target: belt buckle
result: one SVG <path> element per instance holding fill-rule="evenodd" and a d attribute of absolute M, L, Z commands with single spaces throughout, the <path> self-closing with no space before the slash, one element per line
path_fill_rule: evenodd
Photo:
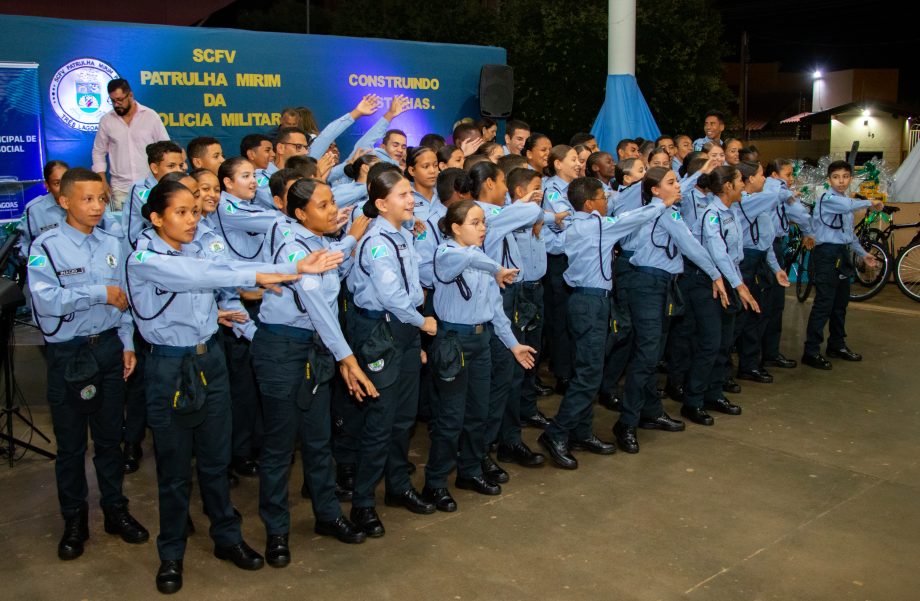
<path fill-rule="evenodd" d="M 474 332 L 475 334 L 479 334 L 483 333 L 484 329 L 484 328 L 483 324 L 476 324 L 474 328 Z"/>
<path fill-rule="evenodd" d="M 195 350 L 196 354 L 199 355 L 203 355 L 207 353 L 207 344 L 205 343 L 201 343 L 196 345 Z"/>
<path fill-rule="evenodd" d="M 96 346 L 99 342 L 101 337 L 102 336 L 98 334 L 96 335 L 91 335 L 87 337 L 87 342 L 88 346 L 92 347 Z"/>
<path fill-rule="evenodd" d="M 388 311 L 384 311 L 384 318 L 386 322 L 390 322 L 391 320 L 391 315 Z"/>

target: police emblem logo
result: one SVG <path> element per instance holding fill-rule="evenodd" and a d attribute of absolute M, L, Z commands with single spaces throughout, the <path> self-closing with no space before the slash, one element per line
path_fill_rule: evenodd
<path fill-rule="evenodd" d="M 107 254 L 106 258 L 106 262 L 109 267 L 114 269 L 117 265 L 117 261 L 114 255 L 112 254 Z"/>
<path fill-rule="evenodd" d="M 384 359 L 380 359 L 368 364 L 367 365 L 369 370 L 375 373 L 382 371 L 385 365 Z"/>
<path fill-rule="evenodd" d="M 80 397 L 84 400 L 90 400 L 96 396 L 97 390 L 94 385 L 88 385 L 80 391 Z"/>
<path fill-rule="evenodd" d="M 60 67 L 52 78 L 49 90 L 49 98 L 54 111 L 64 124 L 73 129 L 80 131 L 97 131 L 100 119 L 113 108 L 105 89 L 109 81 L 120 77 L 116 70 L 109 64 L 94 58 L 77 58 Z"/>
<path fill-rule="evenodd" d="M 225 248 L 224 244 L 220 241 L 215 241 L 211 243 L 210 248 L 211 251 L 216 253 L 218 252 L 222 252 Z"/>

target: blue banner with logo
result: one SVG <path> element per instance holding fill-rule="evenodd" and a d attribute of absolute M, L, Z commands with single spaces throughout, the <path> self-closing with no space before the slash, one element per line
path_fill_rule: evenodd
<path fill-rule="evenodd" d="M 100 117 L 112 109 L 105 86 L 113 77 L 127 78 L 138 101 L 158 112 L 171 138 L 183 144 L 195 136 L 208 135 L 220 139 L 227 157 L 239 154 L 239 140 L 252 132 L 270 133 L 278 127 L 283 107 L 304 105 L 313 111 L 320 128 L 354 108 L 364 94 L 374 93 L 382 97 L 385 105 L 375 116 L 363 118 L 338 139 L 343 153 L 374 123 L 394 96 L 400 94 L 410 97 L 413 109 L 395 119 L 391 126 L 406 131 L 410 146 L 430 131 L 448 135 L 459 118 L 478 116 L 479 73 L 483 64 L 505 64 L 506 52 L 502 48 L 265 32 L 0 16 L 0 60 L 37 62 L 43 108 L 47 158 L 64 160 L 73 165 L 91 166 L 91 149 Z"/>
<path fill-rule="evenodd" d="M 42 185 L 28 184 L 23 182 L 41 180 L 44 159 L 38 65 L 34 63 L 20 63 L 0 62 L 0 222 L 18 219 L 21 215 L 25 204 L 34 197 L 45 192 Z"/>

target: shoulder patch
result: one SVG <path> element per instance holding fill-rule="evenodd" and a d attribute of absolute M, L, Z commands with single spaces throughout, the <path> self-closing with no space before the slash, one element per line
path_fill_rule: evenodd
<path fill-rule="evenodd" d="M 290 237 L 292 233 L 291 230 L 287 229 L 283 230 L 282 231 L 282 237 Z"/>
<path fill-rule="evenodd" d="M 719 223 L 719 216 L 715 214 L 711 215 L 710 215 L 708 219 L 711 224 L 715 225 Z"/>
<path fill-rule="evenodd" d="M 294 263 L 306 257 L 306 252 L 302 250 L 298 250 L 294 252 L 289 254 L 288 254 L 287 258 L 290 263 Z"/>
<path fill-rule="evenodd" d="M 676 221 L 678 221 L 682 220 L 682 217 L 680 212 L 675 210 L 671 212 L 671 218 Z"/>
<path fill-rule="evenodd" d="M 47 264 L 47 258 L 42 255 L 30 255 L 28 259 L 28 267 L 34 267 L 38 268 L 43 267 Z"/>
<path fill-rule="evenodd" d="M 382 245 L 372 246 L 371 251 L 371 256 L 374 260 L 390 256 L 389 255 L 388 250 L 386 244 L 380 244 Z"/>
<path fill-rule="evenodd" d="M 263 187 L 269 184 L 269 178 L 268 178 L 263 175 L 256 178 L 256 182 L 258 187 Z"/>
<path fill-rule="evenodd" d="M 225 212 L 228 214 L 234 214 L 237 210 L 237 208 L 233 203 L 229 202 L 225 205 Z"/>
<path fill-rule="evenodd" d="M 558 200 L 561 196 L 561 194 L 556 190 L 550 190 L 546 195 L 546 200 L 550 202 L 554 202 Z"/>
<path fill-rule="evenodd" d="M 618 218 L 614 216 L 606 216 L 605 219 L 606 222 L 611 223 L 616 223 L 618 220 Z"/>
<path fill-rule="evenodd" d="M 416 241 L 422 241 L 426 239 L 427 237 L 427 230 L 422 232 L 416 237 Z"/>
<path fill-rule="evenodd" d="M 143 201 L 146 202 L 148 198 L 150 193 L 150 189 L 146 188 L 142 188 L 144 189 L 136 189 L 136 193 L 139 198 Z"/>
<path fill-rule="evenodd" d="M 134 256 L 136 261 L 140 263 L 144 263 L 149 257 L 153 255 L 153 253 L 149 251 L 139 251 L 141 252 L 136 252 Z"/>
<path fill-rule="evenodd" d="M 496 215 L 500 213 L 501 212 L 501 208 L 497 207 L 492 207 L 491 210 L 490 214 L 492 215 Z"/>

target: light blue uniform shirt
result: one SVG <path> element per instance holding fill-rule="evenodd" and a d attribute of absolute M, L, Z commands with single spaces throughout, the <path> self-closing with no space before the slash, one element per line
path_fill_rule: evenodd
<path fill-rule="evenodd" d="M 630 260 L 631 264 L 638 267 L 650 267 L 660 269 L 675 275 L 684 272 L 683 256 L 694 263 L 714 280 L 718 279 L 719 275 L 708 254 L 698 241 L 694 238 L 678 210 L 671 206 L 658 217 L 644 225 L 634 237 L 639 241 L 639 246 Z"/>
<path fill-rule="evenodd" d="M 574 210 L 568 200 L 567 193 L 569 183 L 556 176 L 545 178 L 542 184 L 543 190 L 543 207 L 547 211 L 544 217 L 544 223 L 546 228 L 544 232 L 544 240 L 546 248 L 548 254 L 559 255 L 564 254 L 565 234 L 565 228 L 571 221 L 571 215 L 564 220 L 562 227 L 557 226 L 553 213 L 569 212 L 574 215 Z"/>
<path fill-rule="evenodd" d="M 762 192 L 751 194 L 742 192 L 742 200 L 738 205 L 738 212 L 741 216 L 741 223 L 744 248 L 760 251 L 766 251 L 766 260 L 768 265 L 773 272 L 779 271 L 781 268 L 773 250 L 773 242 L 776 236 L 773 223 L 772 216 L 782 203 L 779 199 L 780 195 L 768 192 Z M 764 210 L 755 216 L 751 214 L 750 208 L 760 197 L 771 197 L 776 198 L 776 204 L 772 207 Z"/>
<path fill-rule="evenodd" d="M 417 191 L 415 192 L 414 183 L 412 187 L 413 191 L 414 206 L 413 215 L 416 220 L 427 221 L 430 212 L 432 207 L 435 203 L 440 204 L 436 188 L 433 191 L 432 199 L 430 201 Z"/>
<path fill-rule="evenodd" d="M 274 163 L 270 163 L 267 169 L 255 169 L 255 175 L 257 186 L 256 193 L 252 201 L 254 205 L 267 210 L 276 210 L 274 203 L 274 199 L 269 186 L 271 174 L 268 169 L 274 167 Z"/>
<path fill-rule="evenodd" d="M 417 235 L 414 242 L 415 248 L 419 263 L 419 278 L 422 286 L 429 289 L 434 288 L 434 278 L 432 270 L 432 263 L 435 251 L 444 240 L 441 232 L 438 227 L 438 221 L 446 215 L 447 208 L 439 202 L 435 205 L 433 202 L 427 219 L 425 222 L 426 230 Z"/>
<path fill-rule="evenodd" d="M 702 214 L 712 201 L 712 195 L 702 191 L 694 187 L 687 192 L 682 194 L 682 198 L 679 204 L 679 209 L 686 224 L 693 229 Z"/>
<path fill-rule="evenodd" d="M 776 237 L 784 236 L 789 231 L 789 221 L 796 223 L 804 235 L 811 235 L 812 227 L 812 216 L 808 209 L 800 202 L 796 200 L 791 203 L 787 202 L 788 198 L 792 196 L 785 181 L 773 177 L 769 177 L 765 180 L 764 191 L 768 192 L 787 193 L 781 204 L 774 209 L 771 216 Z"/>
<path fill-rule="evenodd" d="M 724 205 L 720 199 L 716 197 L 701 215 L 700 219 L 694 227 L 693 232 L 694 237 L 699 240 L 707 250 L 710 257 L 732 288 L 736 288 L 742 284 L 743 280 L 739 266 L 743 256 L 743 237 L 741 225 L 739 221 L 740 213 Z"/>
<path fill-rule="evenodd" d="M 333 197 L 337 207 L 341 209 L 351 206 L 368 199 L 368 191 L 366 183 L 351 181 L 339 184 L 332 188 Z"/>
<path fill-rule="evenodd" d="M 868 208 L 873 204 L 867 200 L 856 200 L 838 194 L 831 189 L 821 195 L 816 202 L 812 219 L 813 235 L 817 244 L 829 243 L 834 244 L 846 244 L 861 257 L 868 254 L 855 237 L 852 214 L 860 210 Z"/>
<path fill-rule="evenodd" d="M 260 261 L 265 236 L 279 215 L 278 210 L 267 210 L 236 197 L 224 191 L 221 195 L 216 211 L 208 216 L 207 221 L 216 232 L 223 237 L 233 257 L 239 260 Z"/>
<path fill-rule="evenodd" d="M 499 287 L 494 277 L 500 266 L 477 247 L 461 247 L 453 240 L 449 239 L 437 248 L 434 260 L 436 278 L 433 305 L 438 318 L 449 323 L 472 325 L 492 323 L 496 334 L 507 348 L 511 349 L 518 343 L 512 332 L 510 321 L 504 311 Z M 463 284 L 457 284 L 461 278 Z"/>
<path fill-rule="evenodd" d="M 221 261 L 212 259 L 213 255 L 194 243 L 183 246 L 181 251 L 175 250 L 155 234 L 151 239 L 139 239 L 137 248 L 129 257 L 127 263 L 127 279 L 129 298 L 139 331 L 148 342 L 158 345 L 188 347 L 204 343 L 218 330 L 216 292 L 220 288 L 254 287 L 257 273 L 296 273 L 296 265 L 270 265 L 232 260 Z"/>
<path fill-rule="evenodd" d="M 642 206 L 642 181 L 626 186 L 621 186 L 615 196 L 612 196 L 608 203 L 608 215 L 612 216 L 619 217 L 628 212 L 636 210 Z M 630 252 L 634 252 L 640 244 L 635 237 L 639 232 L 635 232 L 620 240 L 620 245 L 623 250 Z"/>
<path fill-rule="evenodd" d="M 418 259 L 414 247 L 412 234 L 403 227 L 395 227 L 383 218 L 378 216 L 370 226 L 356 253 L 356 266 L 352 268 L 348 278 L 354 294 L 354 304 L 366 310 L 390 312 L 400 322 L 421 327 L 425 319 L 417 309 L 423 302 L 423 293 L 419 278 Z"/>
<path fill-rule="evenodd" d="M 150 191 L 158 182 L 152 173 L 148 173 L 145 179 L 132 185 L 129 195 L 129 206 L 123 210 L 122 217 L 123 221 L 122 225 L 127 235 L 127 240 L 133 249 L 141 231 L 151 226 L 150 222 L 143 218 L 141 210 L 147 201 Z"/>
<path fill-rule="evenodd" d="M 117 327 L 119 337 L 125 350 L 133 351 L 133 323 L 129 314 L 107 304 L 107 285 L 125 289 L 122 243 L 119 238 L 96 227 L 90 234 L 85 234 L 65 223 L 42 234 L 32 243 L 28 260 L 28 282 L 36 321 L 48 342 L 66 342 L 76 337 L 94 335 Z"/>
<path fill-rule="evenodd" d="M 701 151 L 704 145 L 709 142 L 714 142 L 719 144 L 719 146 L 723 146 L 721 139 L 712 140 L 707 137 L 703 137 L 697 139 L 693 141 L 693 147 L 694 151 Z"/>
<path fill-rule="evenodd" d="M 547 255 L 544 237 L 544 229 L 541 228 L 539 235 L 534 236 L 532 226 L 526 226 L 514 230 L 512 234 L 516 242 L 522 261 L 520 265 L 521 273 L 520 279 L 525 282 L 540 281 L 547 271 Z M 512 204 L 529 204 L 524 201 L 518 200 Z"/>
<path fill-rule="evenodd" d="M 500 207 L 476 200 L 475 202 L 484 210 L 487 231 L 484 243 L 484 250 L 486 255 L 506 268 L 521 269 L 523 261 L 519 247 L 513 233 L 516 229 L 532 227 L 544 215 L 540 206 L 534 203 L 519 203 Z M 524 278 L 520 271 L 516 276 L 515 281 L 520 281 Z"/>
<path fill-rule="evenodd" d="M 260 322 L 283 325 L 316 331 L 338 362 L 352 354 L 339 325 L 337 301 L 340 289 L 339 275 L 332 270 L 321 274 L 305 274 L 300 280 L 281 287 L 281 295 L 269 291 L 264 294 L 259 316 Z M 294 263 L 306 257 L 309 253 L 331 248 L 330 242 L 323 236 L 317 236 L 296 222 L 292 228 L 292 234 L 283 240 L 280 251 L 276 256 L 276 263 Z"/>

